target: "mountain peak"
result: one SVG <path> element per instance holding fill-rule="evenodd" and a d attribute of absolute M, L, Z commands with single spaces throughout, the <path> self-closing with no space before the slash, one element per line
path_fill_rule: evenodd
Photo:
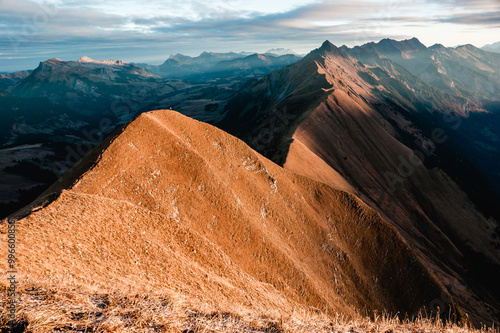
<path fill-rule="evenodd" d="M 256 58 L 263 60 L 267 59 L 267 56 L 264 54 L 259 53 L 255 53 L 246 57 L 247 58 L 253 58 L 258 59 Z"/>
<path fill-rule="evenodd" d="M 338 48 L 328 40 L 325 40 L 322 45 L 321 44 L 320 50 L 324 50 L 327 51 L 334 50 L 334 49 L 338 50 Z"/>
<path fill-rule="evenodd" d="M 299 55 L 296 52 L 290 49 L 280 48 L 274 48 L 265 52 L 265 54 L 285 55 L 291 54 L 295 55 Z"/>
<path fill-rule="evenodd" d="M 67 61 L 62 60 L 59 58 L 52 58 L 45 61 L 40 62 L 38 67 L 37 69 L 47 68 L 50 67 L 54 66 L 58 66 L 62 63 L 64 63 Z"/>
<path fill-rule="evenodd" d="M 345 53 L 336 46 L 329 41 L 327 39 L 320 47 L 312 51 L 303 58 L 304 59 L 309 59 L 313 58 L 317 56 L 326 56 L 324 55 L 336 56 L 346 58 L 347 56 Z"/>
<path fill-rule="evenodd" d="M 441 50 L 446 48 L 441 44 L 437 43 L 429 47 L 430 50 Z"/>
<path fill-rule="evenodd" d="M 384 56 L 390 58 L 395 57 L 399 58 L 408 59 L 413 57 L 412 53 L 417 53 L 426 51 L 427 47 L 420 42 L 417 38 L 413 37 L 414 38 L 399 41 L 387 38 L 381 40 L 377 43 L 369 43 L 362 46 L 367 47 L 378 52 Z"/>
<path fill-rule="evenodd" d="M 393 39 L 387 38 L 381 40 L 377 45 L 385 47 L 391 47 L 407 51 L 421 51 L 427 49 L 427 47 L 423 44 L 415 37 L 412 37 L 414 38 L 398 41 Z"/>
<path fill-rule="evenodd" d="M 427 47 L 422 43 L 421 43 L 419 39 L 415 37 L 414 37 L 410 39 L 403 42 L 407 42 L 407 44 L 411 44 L 419 48 L 420 49 L 427 49 Z"/>
<path fill-rule="evenodd" d="M 39 63 L 41 64 L 54 64 L 58 63 L 65 62 L 65 61 L 59 58 L 55 57 L 56 58 L 52 58 L 42 62 Z"/>
<path fill-rule="evenodd" d="M 326 40 L 321 46 L 317 51 L 321 53 L 323 52 L 326 53 L 334 54 L 336 55 L 343 56 L 343 55 L 342 51 L 328 40 Z"/>
<path fill-rule="evenodd" d="M 76 62 L 83 63 L 92 63 L 96 64 L 115 65 L 123 65 L 127 64 L 127 63 L 120 60 L 113 59 L 105 61 L 106 60 L 99 60 L 93 59 L 87 56 L 83 56 Z"/>
<path fill-rule="evenodd" d="M 478 50 L 478 48 L 471 44 L 463 44 L 465 45 L 461 45 L 457 47 L 456 48 L 456 49 L 460 49 L 473 50 Z"/>
<path fill-rule="evenodd" d="M 216 54 L 214 52 L 210 52 L 204 51 L 197 57 L 200 58 L 209 58 L 216 57 Z"/>

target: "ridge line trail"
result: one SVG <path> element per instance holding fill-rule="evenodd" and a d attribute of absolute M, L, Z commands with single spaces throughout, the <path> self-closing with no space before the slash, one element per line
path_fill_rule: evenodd
<path fill-rule="evenodd" d="M 155 123 L 166 130 L 176 138 L 189 150 L 196 154 L 203 162 L 208 168 L 208 169 L 212 169 L 214 166 L 205 158 L 200 153 L 192 144 L 186 141 L 186 139 L 181 137 L 168 126 L 162 122 L 155 116 L 148 113 L 143 114 L 149 119 L 153 120 Z M 217 179 L 228 188 L 231 188 L 231 186 L 214 172 L 211 172 L 212 176 Z M 232 190 L 230 191 L 234 194 Z"/>

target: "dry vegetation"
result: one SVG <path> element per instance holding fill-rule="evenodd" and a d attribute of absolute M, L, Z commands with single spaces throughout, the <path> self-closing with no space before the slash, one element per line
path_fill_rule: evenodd
<path fill-rule="evenodd" d="M 371 322 L 356 314 L 364 310 L 370 315 L 375 310 L 411 312 L 446 294 L 446 290 L 421 263 L 395 230 L 376 213 L 353 196 L 316 181 L 288 172 L 256 153 L 237 139 L 213 127 L 169 111 L 154 111 L 142 115 L 119 134 L 106 142 L 68 174 L 33 205 L 16 216 L 17 258 L 19 303 L 17 319 L 33 332 L 75 331 L 118 332 L 134 331 L 213 332 L 245 331 L 250 332 L 368 332 L 407 331 L 412 333 L 460 329 L 421 319 L 414 323 L 399 323 L 396 319 L 378 318 Z M 0 253 L 7 253 L 6 223 L 0 223 Z M 6 326 L 6 308 L 2 305 L 2 325 Z M 345 314 L 332 321 L 328 313 Z M 463 312 L 457 307 L 457 316 L 463 319 Z M 4 279 L 2 302 L 6 303 Z M 0 267 L 6 271 L 6 261 L 2 260 Z"/>
<path fill-rule="evenodd" d="M 34 284 L 23 286 L 20 290 L 21 305 L 18 309 L 16 323 L 9 322 L 4 304 L 6 293 L 2 292 L 2 305 L 0 315 L 0 332 L 31 332 L 35 333 L 62 332 L 234 332 L 311 332 L 362 333 L 366 332 L 403 333 L 459 333 L 499 333 L 496 327 L 484 327 L 477 329 L 463 323 L 459 326 L 436 318 L 431 319 L 420 317 L 413 321 L 405 320 L 383 314 L 369 318 L 358 315 L 349 317 L 338 314 L 330 315 L 299 306 L 289 313 L 281 313 L 276 308 L 262 313 L 249 312 L 237 307 L 230 310 L 189 300 L 178 296 L 167 296 L 149 292 L 136 293 L 120 290 L 104 293 L 77 287 L 71 289 L 38 287 Z"/>
<path fill-rule="evenodd" d="M 380 58 L 369 48 L 352 52 L 361 62 L 326 41 L 320 49 L 314 50 L 300 62 L 284 68 L 246 86 L 227 103 L 228 112 L 221 127 L 236 134 L 261 153 L 288 170 L 354 194 L 383 216 L 384 221 L 394 226 L 422 262 L 444 284 L 463 310 L 467 311 L 475 323 L 496 321 L 500 316 L 498 273 L 489 275 L 500 268 L 500 247 L 496 246 L 498 238 L 493 232 L 499 223 L 484 208 L 486 202 L 495 201 L 483 185 L 476 180 L 480 178 L 468 170 L 465 165 L 447 157 L 446 149 L 468 156 L 466 136 L 459 140 L 469 125 L 456 130 L 456 134 L 437 139 L 433 130 L 459 126 L 466 118 L 456 117 L 465 111 L 462 103 L 414 80 L 413 76 L 384 57 Z M 454 114 L 452 122 L 440 120 Z M 470 154 L 469 161 L 478 160 Z M 478 194 L 475 204 L 470 200 Z M 470 187 L 464 185 L 471 180 Z"/>

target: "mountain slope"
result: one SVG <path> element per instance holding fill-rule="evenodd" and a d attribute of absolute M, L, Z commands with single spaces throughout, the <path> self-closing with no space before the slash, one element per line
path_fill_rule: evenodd
<path fill-rule="evenodd" d="M 151 290 L 164 295 L 179 295 L 208 304 L 217 304 L 218 309 L 235 309 L 235 304 L 250 311 L 276 309 L 285 314 L 300 306 L 311 306 L 323 311 L 335 311 L 349 315 L 361 310 L 371 315 L 373 310 L 413 314 L 434 299 L 448 295 L 445 289 L 421 263 L 393 227 L 354 196 L 334 189 L 327 185 L 286 171 L 255 152 L 239 140 L 209 125 L 195 121 L 172 111 L 156 111 L 143 114 L 102 143 L 32 205 L 11 218 L 17 220 L 19 288 L 70 288 L 76 284 L 85 290 L 102 293 L 116 288 L 129 291 Z M 7 236 L 5 221 L 2 225 L 2 238 Z M 8 242 L 1 242 L 2 252 Z"/>
<path fill-rule="evenodd" d="M 0 73 L 0 91 L 4 90 L 20 81 L 26 77 L 33 71 L 29 70 L 25 71 L 21 71 L 10 73 L 3 73 L 5 74 Z"/>
<path fill-rule="evenodd" d="M 124 100 L 128 103 L 129 113 L 121 115 L 126 123 L 150 98 L 154 102 L 158 95 L 170 93 L 178 88 L 182 88 L 183 84 L 175 81 L 167 82 L 138 66 L 118 61 L 99 61 L 84 57 L 78 61 L 65 61 L 55 58 L 43 62 L 27 77 L 12 88 L 11 93 L 21 98 L 45 97 L 49 99 L 55 104 L 61 104 L 83 114 L 92 115 L 101 115 L 105 112 L 109 113 L 114 105 Z"/>
<path fill-rule="evenodd" d="M 227 105 L 227 117 L 219 124 L 222 128 L 242 138 L 256 150 L 292 171 L 349 191 L 357 195 L 393 225 L 428 267 L 438 275 L 461 306 L 474 316 L 475 322 L 497 320 L 500 316 L 500 293 L 496 279 L 500 272 L 500 245 L 498 238 L 499 223 L 488 214 L 495 214 L 496 196 L 487 191 L 488 185 L 483 175 L 452 149 L 459 142 L 453 133 L 465 119 L 466 113 L 483 112 L 479 110 L 465 110 L 462 105 L 463 97 L 446 94 L 420 80 L 404 68 L 387 59 L 382 67 L 366 65 L 326 41 L 319 49 L 313 51 L 300 62 L 253 82 L 239 92 Z M 466 187 L 468 179 L 474 173 L 475 187 Z M 474 195 L 481 195 L 483 199 L 470 202 Z M 489 200 L 491 205 L 476 207 Z M 316 160 L 321 163 L 302 163 Z M 381 58 L 376 54 L 372 54 L 373 58 Z"/>
<path fill-rule="evenodd" d="M 489 44 L 482 47 L 482 49 L 487 51 L 492 52 L 500 53 L 500 42 L 496 42 L 496 43 Z"/>
<path fill-rule="evenodd" d="M 461 115 L 461 120 L 457 128 L 445 134 L 449 139 L 444 145 L 458 155 L 457 160 L 467 159 L 469 164 L 473 164 L 473 168 L 477 169 L 488 179 L 481 181 L 483 187 L 490 187 L 500 197 L 500 175 L 497 171 L 500 167 L 500 144 L 500 140 L 494 135 L 488 134 L 500 125 L 498 118 L 498 108 L 500 96 L 500 55 L 483 51 L 471 45 L 466 45 L 454 48 L 447 48 L 439 44 L 426 48 L 421 47 L 412 52 L 404 53 L 410 48 L 407 41 L 384 40 L 376 44 L 372 43 L 350 49 L 343 46 L 342 50 L 369 67 L 372 72 L 381 68 L 390 75 L 390 80 L 395 78 L 415 91 L 417 96 L 410 99 L 405 96 L 407 100 L 422 110 L 422 99 L 428 104 L 427 111 L 437 110 L 441 113 L 451 111 Z M 441 119 L 434 119 L 420 115 L 416 111 L 406 115 L 422 127 L 431 126 L 446 128 L 450 126 Z M 472 168 L 464 164 L 456 168 L 451 162 L 446 166 L 440 165 L 448 174 L 462 174 L 461 178 L 467 178 L 464 171 Z M 401 88 L 395 87 L 397 91 L 391 90 L 384 94 L 383 99 L 395 100 Z M 476 180 L 468 180 L 469 186 L 462 181 L 461 186 L 468 187 Z M 406 104 L 403 108 L 416 110 L 412 105 Z M 388 43 L 394 48 L 390 51 L 384 45 Z M 475 200 L 477 204 L 488 199 Z"/>
<path fill-rule="evenodd" d="M 349 53 L 353 52 L 359 54 L 359 49 L 363 49 L 383 56 L 404 67 L 424 81 L 447 92 L 462 95 L 476 101 L 485 99 L 492 100 L 497 100 L 500 93 L 500 55 L 482 50 L 471 45 L 466 45 L 450 48 L 437 44 L 427 48 L 415 38 L 410 40 L 398 41 L 387 39 L 382 40 L 378 43 L 370 43 L 350 49 L 344 48 Z"/>
<path fill-rule="evenodd" d="M 40 194 L 53 178 L 61 175 L 107 135 L 140 113 L 154 109 L 174 108 L 193 118 L 213 123 L 221 117 L 224 103 L 241 85 L 242 81 L 236 79 L 195 83 L 166 79 L 152 74 L 141 67 L 118 60 L 105 61 L 82 57 L 78 62 L 53 59 L 43 62 L 31 73 L 18 73 L 1 77 L 11 82 L 14 78 L 17 83 L 9 86 L 10 93 L 0 93 L 0 147 L 5 148 L 0 150 L 0 218 L 6 217 L 16 210 L 28 204 L 34 199 L 33 195 Z M 37 168 L 40 174 L 49 172 L 53 176 L 33 180 L 33 172 L 26 172 L 26 164 L 30 164 L 30 169 Z M 5 168 L 9 168 L 14 174 L 7 173 Z M 210 53 L 201 58 L 211 58 Z"/>
<path fill-rule="evenodd" d="M 203 52 L 199 56 L 195 57 L 188 56 L 181 54 L 172 55 L 162 64 L 158 66 L 149 66 L 149 69 L 161 76 L 169 78 L 181 78 L 183 79 L 191 76 L 195 77 L 210 70 L 214 65 L 221 61 L 242 58 L 248 54 L 231 52 L 225 53 Z"/>

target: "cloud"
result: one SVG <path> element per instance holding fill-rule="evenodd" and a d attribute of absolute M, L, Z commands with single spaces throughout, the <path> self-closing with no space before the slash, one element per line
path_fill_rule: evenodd
<path fill-rule="evenodd" d="M 445 17 L 438 20 L 439 22 L 452 23 L 457 23 L 471 25 L 486 25 L 484 26 L 492 25 L 496 26 L 500 25 L 500 11 L 496 11 L 492 12 L 485 12 L 465 14 L 458 15 Z"/>
<path fill-rule="evenodd" d="M 316 47 L 327 38 L 337 44 L 354 45 L 387 37 L 401 39 L 415 36 L 426 39 L 429 43 L 440 42 L 446 44 L 446 40 L 434 40 L 440 36 L 446 36 L 452 43 L 463 38 L 463 27 L 468 26 L 478 31 L 473 36 L 469 29 L 468 35 L 478 39 L 477 43 L 473 40 L 463 40 L 463 43 L 487 44 L 496 40 L 485 40 L 487 35 L 494 35 L 492 28 L 498 29 L 500 8 L 497 0 L 400 0 L 396 1 L 366 0 L 341 1 L 337 0 L 276 0 L 271 3 L 267 0 L 256 0 L 251 2 L 240 0 L 217 0 L 209 3 L 197 0 L 169 1 L 154 0 L 144 3 L 133 0 L 123 0 L 119 4 L 96 0 L 79 1 L 41 0 L 3 1 L 0 16 L 0 46 L 7 57 L 18 57 L 29 54 L 43 59 L 48 53 L 52 57 L 66 55 L 76 59 L 87 51 L 95 52 L 95 56 L 126 58 L 151 57 L 151 53 L 156 53 L 159 58 L 166 52 L 198 53 L 204 50 L 235 50 L 264 51 L 263 48 L 279 46 L 293 48 L 300 52 L 306 52 Z M 456 25 L 455 29 L 443 28 L 440 35 L 438 25 Z M 449 36 L 451 30 L 455 35 Z"/>
<path fill-rule="evenodd" d="M 455 8 L 459 7 L 468 10 L 490 11 L 499 10 L 500 8 L 500 2 L 497 0 L 437 0 L 439 1 L 432 0 L 428 0 L 434 3 L 438 3 L 451 6 L 448 8 Z"/>

